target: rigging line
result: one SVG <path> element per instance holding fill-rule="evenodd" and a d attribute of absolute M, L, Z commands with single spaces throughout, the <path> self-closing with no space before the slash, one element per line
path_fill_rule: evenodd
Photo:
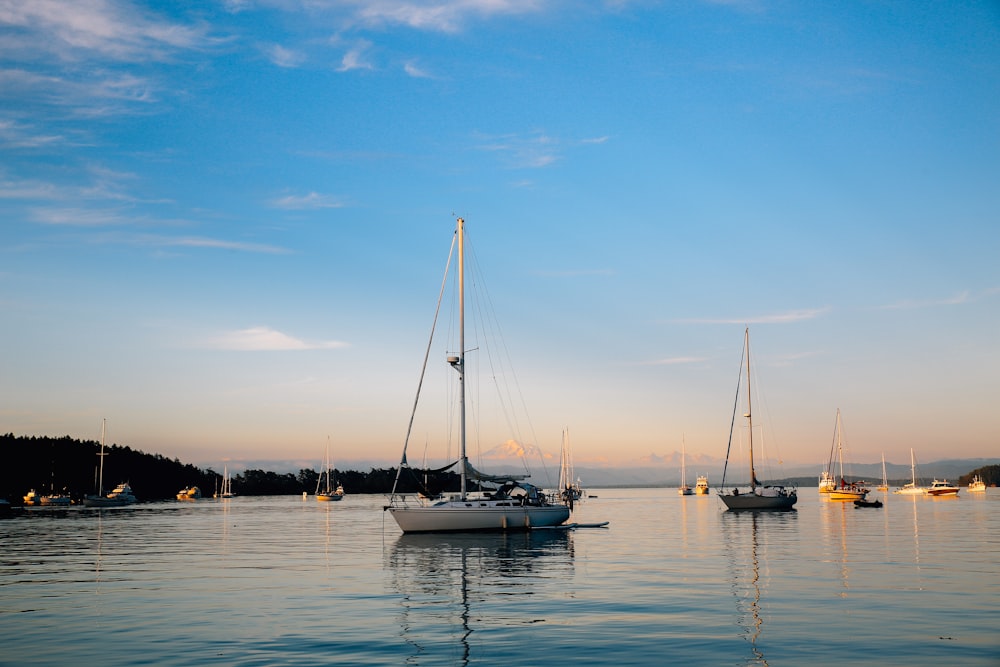
<path fill-rule="evenodd" d="M 755 394 L 754 399 L 758 408 L 757 413 L 763 413 L 763 418 L 757 421 L 761 422 L 760 449 L 762 456 L 762 465 L 766 472 L 765 479 L 774 480 L 780 476 L 783 468 L 783 459 L 781 455 L 781 448 L 775 423 L 771 415 L 770 404 L 765 394 L 761 391 L 761 387 L 767 385 L 767 381 L 761 382 L 760 366 L 755 355 L 751 359 L 754 374 L 758 379 L 755 384 Z"/>
<path fill-rule="evenodd" d="M 508 430 L 517 442 L 523 444 L 525 440 L 518 422 L 518 414 L 513 410 L 514 402 L 510 395 L 510 382 L 506 381 L 507 369 L 513 367 L 508 354 L 505 365 L 503 356 L 497 353 L 504 348 L 502 332 L 490 294 L 486 286 L 485 276 L 467 236 L 467 256 L 471 275 L 466 278 L 472 282 L 471 289 L 477 296 L 472 301 L 472 317 L 477 337 L 483 344 L 476 349 L 484 349 L 488 369 L 500 410 L 506 422 Z M 525 459 L 521 456 L 521 462 L 526 474 L 529 473 Z M 477 441 L 481 434 L 477 426 Z"/>
<path fill-rule="evenodd" d="M 725 489 L 725 481 L 728 465 L 732 442 L 732 437 L 734 429 L 736 414 L 739 403 L 739 399 L 742 382 L 743 356 L 746 352 L 745 345 L 740 360 L 738 379 L 735 396 L 728 444 L 727 445 L 726 459 L 724 465 L 721 488 Z"/>
<path fill-rule="evenodd" d="M 403 465 L 406 460 L 406 454 L 422 386 L 433 342 L 436 327 L 452 258 L 457 240 L 457 231 L 453 238 L 446 265 L 437 303 L 421 372 L 404 442 L 402 457 L 392 489 L 392 496 L 396 496 L 396 491 Z"/>
<path fill-rule="evenodd" d="M 519 442 L 523 444 L 526 440 L 522 433 L 515 405 L 514 392 L 520 400 L 520 409 L 523 413 L 531 439 L 539 455 L 540 464 L 547 478 L 549 474 L 545 461 L 542 457 L 538 439 L 512 359 L 504 337 L 501 324 L 488 289 L 485 285 L 485 275 L 479 267 L 478 258 L 470 251 L 481 286 L 476 290 L 483 295 L 478 301 L 478 315 L 483 325 L 483 334 L 486 338 L 491 330 L 497 332 L 492 335 L 492 345 L 486 345 L 491 374 L 501 404 L 505 409 L 504 413 L 509 427 Z M 522 466 L 527 474 L 531 474 L 526 458 L 522 457 Z M 499 358 L 495 364 L 490 348 L 496 348 Z M 497 368 L 504 380 L 502 388 L 498 378 Z M 507 373 L 513 378 L 509 383 L 506 379 Z M 488 321 L 492 328 L 485 326 Z"/>

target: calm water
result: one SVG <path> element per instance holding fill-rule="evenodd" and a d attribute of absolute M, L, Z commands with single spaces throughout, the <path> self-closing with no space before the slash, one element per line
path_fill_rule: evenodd
<path fill-rule="evenodd" d="M 752 515 L 723 512 L 717 497 L 678 497 L 675 489 L 603 490 L 577 507 L 574 521 L 611 521 L 609 529 L 484 536 L 402 536 L 389 515 L 381 511 L 383 496 L 348 496 L 340 504 L 290 497 L 153 503 L 113 510 L 32 510 L 0 522 L 0 664 L 5 665 L 531 665 L 800 665 L 830 659 L 885 665 L 1000 665 L 1000 491 L 948 499 L 890 497 L 882 510 L 820 500 L 814 488 L 804 488 L 796 512 Z"/>

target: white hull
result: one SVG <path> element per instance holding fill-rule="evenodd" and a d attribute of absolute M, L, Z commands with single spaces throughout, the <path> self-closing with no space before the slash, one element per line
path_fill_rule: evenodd
<path fill-rule="evenodd" d="M 561 505 L 541 506 L 518 506 L 511 504 L 501 505 L 490 502 L 469 500 L 465 502 L 457 501 L 444 501 L 431 506 L 402 506 L 392 507 L 388 510 L 404 533 L 433 532 L 449 532 L 522 531 L 534 528 L 556 526 L 565 522 L 570 516 L 569 508 Z"/>
<path fill-rule="evenodd" d="M 84 498 L 83 504 L 87 507 L 119 507 L 134 504 L 137 500 L 130 487 L 127 483 L 122 483 L 116 487 L 113 491 L 105 496 L 88 496 Z"/>
<path fill-rule="evenodd" d="M 343 494 L 331 493 L 320 493 L 316 495 L 317 501 L 339 501 L 343 499 Z"/>
<path fill-rule="evenodd" d="M 986 492 L 986 487 L 985 483 L 978 475 L 969 483 L 968 490 L 971 492 Z"/>
<path fill-rule="evenodd" d="M 939 481 L 935 479 L 932 484 L 927 490 L 927 495 L 938 496 L 957 496 L 959 492 L 959 487 L 950 484 L 946 481 Z"/>
<path fill-rule="evenodd" d="M 824 494 L 829 493 L 837 487 L 835 480 L 828 471 L 824 471 L 821 476 L 818 486 L 818 490 L 820 494 Z"/>
<path fill-rule="evenodd" d="M 707 477 L 703 476 L 698 476 L 695 491 L 695 495 L 709 495 L 709 487 Z"/>

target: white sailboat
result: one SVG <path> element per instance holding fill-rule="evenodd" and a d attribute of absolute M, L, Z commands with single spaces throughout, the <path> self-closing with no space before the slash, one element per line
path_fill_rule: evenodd
<path fill-rule="evenodd" d="M 882 472 L 882 480 L 880 484 L 877 488 L 877 490 L 883 492 L 887 492 L 889 487 L 888 486 L 886 470 L 885 464 L 884 451 L 881 456 Z"/>
<path fill-rule="evenodd" d="M 577 501 L 582 500 L 584 493 L 579 479 L 574 480 L 575 474 L 569 447 L 569 440 L 568 429 L 564 429 L 561 450 L 559 487 L 560 498 L 571 507 Z"/>
<path fill-rule="evenodd" d="M 317 501 L 341 501 L 345 494 L 343 487 L 339 484 L 334 484 L 330 462 L 329 439 L 328 439 L 326 449 L 325 467 L 324 471 L 319 477 L 315 494 Z"/>
<path fill-rule="evenodd" d="M 102 423 L 101 451 L 98 455 L 100 458 L 97 495 L 87 495 L 83 501 L 84 506 L 100 508 L 107 507 L 120 507 L 135 503 L 137 499 L 128 483 L 124 482 L 115 487 L 109 494 L 103 495 L 103 472 L 105 452 L 106 418 Z"/>
<path fill-rule="evenodd" d="M 403 533 L 432 532 L 504 531 L 528 530 L 533 528 L 557 526 L 564 523 L 570 516 L 570 509 L 565 505 L 551 502 L 540 489 L 523 481 L 525 476 L 490 476 L 479 473 L 469 463 L 466 448 L 466 408 L 465 283 L 465 227 L 463 218 L 458 218 L 456 226 L 456 243 L 458 251 L 458 351 L 448 356 L 447 363 L 458 373 L 459 427 L 459 459 L 454 465 L 458 465 L 460 478 L 460 491 L 437 501 L 425 500 L 398 492 L 402 471 L 409 468 L 406 459 L 406 442 L 389 504 L 384 509 L 389 511 Z M 471 495 L 467 492 L 470 476 L 497 487 L 490 492 Z"/>
<path fill-rule="evenodd" d="M 682 446 L 681 469 L 681 484 L 678 490 L 678 494 L 682 496 L 693 495 L 694 491 L 686 482 L 686 468 L 685 461 L 686 455 L 684 439 L 682 435 Z"/>
<path fill-rule="evenodd" d="M 915 472 L 915 459 L 913 450 L 911 447 L 911 482 L 904 485 L 894 491 L 895 494 L 908 495 L 926 495 L 927 491 L 927 487 L 919 486 L 918 487 Z"/>
<path fill-rule="evenodd" d="M 216 497 L 225 499 L 234 497 L 235 494 L 232 491 L 232 479 L 228 473 L 228 466 L 224 465 L 224 471 L 221 490 L 216 495 Z"/>
<path fill-rule="evenodd" d="M 725 476 L 732 444 L 732 438 L 738 404 L 739 392 L 742 387 L 743 361 L 741 358 L 740 371 L 738 379 L 737 400 L 734 404 L 730 435 L 722 483 L 720 487 L 719 496 L 729 510 L 791 510 L 797 500 L 797 490 L 778 485 L 764 485 L 758 480 L 754 466 L 753 443 L 753 427 L 751 397 L 749 330 L 745 330 L 743 355 L 746 361 L 746 411 L 743 416 L 747 419 L 750 487 L 748 492 L 742 492 L 736 487 L 727 492 L 725 485 Z"/>
<path fill-rule="evenodd" d="M 827 490 L 827 496 L 830 500 L 847 501 L 864 500 L 869 492 L 867 488 L 854 482 L 847 482 L 844 475 L 843 452 L 843 431 L 840 408 L 837 408 L 833 450 L 835 451 L 839 465 L 839 480 L 834 480 L 834 488 Z M 832 471 L 833 467 L 831 455 L 831 463 L 828 467 L 828 471 Z"/>

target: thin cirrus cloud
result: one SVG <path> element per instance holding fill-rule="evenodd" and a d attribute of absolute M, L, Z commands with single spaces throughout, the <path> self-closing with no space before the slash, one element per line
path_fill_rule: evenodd
<path fill-rule="evenodd" d="M 357 70 L 373 70 L 374 66 L 368 58 L 367 53 L 370 46 L 369 42 L 363 40 L 351 48 L 343 55 L 340 65 L 337 69 L 338 72 L 347 72 Z"/>
<path fill-rule="evenodd" d="M 126 61 L 161 59 L 178 50 L 203 48 L 211 42 L 204 27 L 194 27 L 177 23 L 137 10 L 134 5 L 108 0 L 85 0 L 69 3 L 58 0 L 33 0 L 29 2 L 2 2 L 3 23 L 9 27 L 9 40 L 0 49 L 17 50 L 30 44 L 36 54 L 41 50 L 63 57 L 68 52 L 89 53 Z"/>
<path fill-rule="evenodd" d="M 696 319 L 686 319 L 676 320 L 677 323 L 685 324 L 783 324 L 815 319 L 824 315 L 832 309 L 828 306 L 820 308 L 796 310 L 778 314 L 750 316 L 742 318 Z"/>
<path fill-rule="evenodd" d="M 337 341 L 307 341 L 287 334 L 265 326 L 257 326 L 244 329 L 226 332 L 209 340 L 207 346 L 213 349 L 236 351 L 295 351 L 337 349 L 348 347 L 348 343 Z"/>
<path fill-rule="evenodd" d="M 579 146 L 598 146 L 608 142 L 610 137 L 604 136 L 565 141 L 540 131 L 536 131 L 526 135 L 510 134 L 489 136 L 483 135 L 476 137 L 478 142 L 477 147 L 481 151 L 493 153 L 503 156 L 514 168 L 544 168 L 560 160 L 564 151 Z"/>
<path fill-rule="evenodd" d="M 432 76 L 425 70 L 412 61 L 409 61 L 404 64 L 404 70 L 407 75 L 414 78 L 432 78 Z"/>
<path fill-rule="evenodd" d="M 364 2 L 358 2 L 355 19 L 369 26 L 377 27 L 391 24 L 404 25 L 412 29 L 451 33 L 459 31 L 469 20 L 477 18 L 487 18 L 498 15 L 509 15 L 513 16 L 540 12 L 547 4 L 536 0 L 445 0 L 431 3 L 400 0 L 368 0 Z"/>
<path fill-rule="evenodd" d="M 304 195 L 288 195 L 271 201 L 271 205 L 276 208 L 295 210 L 339 208 L 344 206 L 343 202 L 333 197 L 315 192 L 310 192 Z"/>
<path fill-rule="evenodd" d="M 303 64 L 306 60 L 306 56 L 300 52 L 286 48 L 280 45 L 272 45 L 266 49 L 266 53 L 271 62 L 279 67 L 288 68 L 294 68 Z"/>
<path fill-rule="evenodd" d="M 277 246 L 203 237 L 145 237 L 146 241 L 154 245 L 169 247 L 185 247 L 217 249 L 270 254 L 288 254 L 289 250 Z"/>
<path fill-rule="evenodd" d="M 990 288 L 976 294 L 966 290 L 945 298 L 920 300 L 916 299 L 908 299 L 885 305 L 878 307 L 879 310 L 909 310 L 945 306 L 960 305 L 976 301 L 1000 293 L 1000 288 Z"/>
<path fill-rule="evenodd" d="M 485 136 L 479 138 L 478 149 L 503 156 L 514 168 L 540 168 L 545 167 L 559 160 L 559 146 L 557 141 L 541 132 L 527 137 L 514 134 L 502 135 L 489 137 Z"/>

